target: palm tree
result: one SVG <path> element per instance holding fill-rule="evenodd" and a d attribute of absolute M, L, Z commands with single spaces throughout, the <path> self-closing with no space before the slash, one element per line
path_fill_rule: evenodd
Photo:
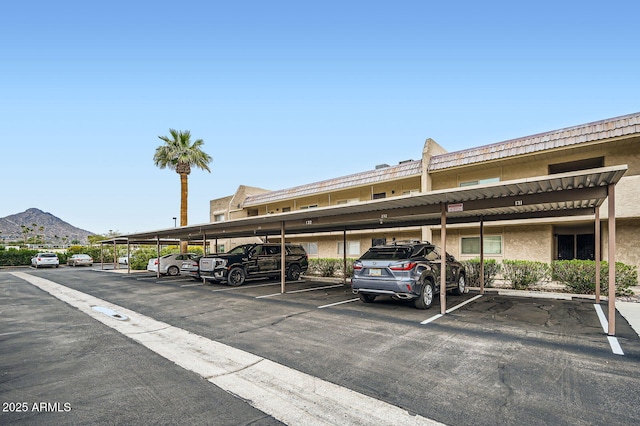
<path fill-rule="evenodd" d="M 156 148 L 154 159 L 154 164 L 162 169 L 167 168 L 174 170 L 180 175 L 181 189 L 180 220 L 180 225 L 185 227 L 188 223 L 187 215 L 188 207 L 188 176 L 191 172 L 191 167 L 194 166 L 206 171 L 210 172 L 208 165 L 213 158 L 200 149 L 204 142 L 201 138 L 192 143 L 191 138 L 190 131 L 178 131 L 173 129 L 169 129 L 171 137 L 163 136 L 157 136 L 166 143 Z"/>

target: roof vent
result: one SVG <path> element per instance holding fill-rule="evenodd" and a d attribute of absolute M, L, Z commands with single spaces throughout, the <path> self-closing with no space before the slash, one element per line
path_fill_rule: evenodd
<path fill-rule="evenodd" d="M 411 159 L 407 159 L 409 160 L 404 160 L 399 162 L 399 164 L 403 164 L 414 161 Z"/>
<path fill-rule="evenodd" d="M 387 164 L 378 164 L 380 165 L 376 165 L 375 168 L 377 170 L 389 167 L 391 167 Z"/>

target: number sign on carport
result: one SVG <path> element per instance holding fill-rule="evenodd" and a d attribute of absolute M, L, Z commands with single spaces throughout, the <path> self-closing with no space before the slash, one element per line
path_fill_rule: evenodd
<path fill-rule="evenodd" d="M 608 197 L 608 259 L 610 264 L 615 264 L 615 186 L 627 170 L 627 165 L 614 166 L 493 183 L 468 187 L 454 188 L 337 206 L 331 206 L 270 215 L 256 216 L 232 220 L 129 234 L 102 243 L 118 242 L 156 245 L 156 241 L 171 239 L 206 245 L 207 240 L 251 236 L 269 237 L 280 235 L 283 246 L 287 235 L 342 231 L 346 241 L 346 231 L 419 226 L 441 226 L 442 251 L 446 253 L 446 226 L 450 224 L 478 222 L 482 236 L 485 222 L 573 216 L 594 216 L 596 232 L 596 247 L 600 246 L 600 229 L 599 208 Z M 615 335 L 615 268 L 609 268 L 609 335 Z M 440 292 L 441 313 L 446 314 L 446 292 Z M 444 281 L 446 256 L 442 256 L 441 280 Z M 281 292 L 286 292 L 284 268 L 281 277 Z M 481 292 L 484 292 L 483 274 L 481 273 Z M 596 296 L 598 301 L 600 296 L 598 283 Z M 483 250 L 481 250 L 481 267 L 483 267 Z M 282 249 L 282 266 L 286 252 Z M 599 255 L 596 264 L 599 277 Z"/>

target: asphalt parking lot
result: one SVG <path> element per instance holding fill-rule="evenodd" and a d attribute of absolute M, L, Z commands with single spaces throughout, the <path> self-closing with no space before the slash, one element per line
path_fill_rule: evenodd
<path fill-rule="evenodd" d="M 371 406 L 370 420 L 381 411 L 385 424 L 420 424 L 431 420 L 449 425 L 594 424 L 621 425 L 640 424 L 640 339 L 623 317 L 617 317 L 617 339 L 625 355 L 614 354 L 591 301 L 470 294 L 448 297 L 449 313 L 440 318 L 438 306 L 426 311 L 414 309 L 411 303 L 384 299 L 364 305 L 341 283 L 306 280 L 287 284 L 287 294 L 280 294 L 280 282 L 251 281 L 238 288 L 221 284 L 205 285 L 182 277 L 157 278 L 151 273 L 117 274 L 92 268 L 62 268 L 57 269 L 0 271 L 0 401 L 3 405 L 0 423 L 47 424 L 71 423 L 148 424 L 246 424 L 313 423 L 303 412 L 323 404 L 312 397 L 322 395 L 320 388 L 327 385 L 335 395 L 353 395 Z M 148 317 L 165 327 L 178 329 L 209 344 L 224 345 L 219 356 L 214 352 L 218 346 L 200 346 L 201 357 L 222 358 L 227 350 L 241 358 L 254 356 L 278 366 L 289 381 L 301 380 L 299 374 L 312 381 L 299 386 L 310 398 L 297 417 L 285 417 L 270 403 L 243 396 L 244 388 L 261 386 L 277 398 L 270 383 L 242 383 L 237 375 L 227 382 L 199 372 L 179 342 L 175 340 L 177 359 L 171 359 L 138 336 L 117 330 L 125 321 L 98 320 L 72 305 L 30 283 L 41 278 L 119 307 L 121 312 Z M 349 405 L 336 400 L 331 419 L 323 422 L 336 424 L 357 423 L 345 412 Z M 140 329 L 139 336 L 152 334 Z"/>

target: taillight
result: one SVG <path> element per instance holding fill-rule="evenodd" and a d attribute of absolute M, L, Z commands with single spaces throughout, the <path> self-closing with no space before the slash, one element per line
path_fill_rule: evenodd
<path fill-rule="evenodd" d="M 154 265 L 158 265 L 158 263 L 159 263 L 157 259 L 156 259 L 154 263 Z"/>
<path fill-rule="evenodd" d="M 353 269 L 355 270 L 359 270 L 363 269 L 363 264 L 360 262 L 354 262 L 353 265 Z"/>
<path fill-rule="evenodd" d="M 415 262 L 404 262 L 388 267 L 392 270 L 397 271 L 406 271 L 410 270 L 414 268 L 416 264 Z"/>

